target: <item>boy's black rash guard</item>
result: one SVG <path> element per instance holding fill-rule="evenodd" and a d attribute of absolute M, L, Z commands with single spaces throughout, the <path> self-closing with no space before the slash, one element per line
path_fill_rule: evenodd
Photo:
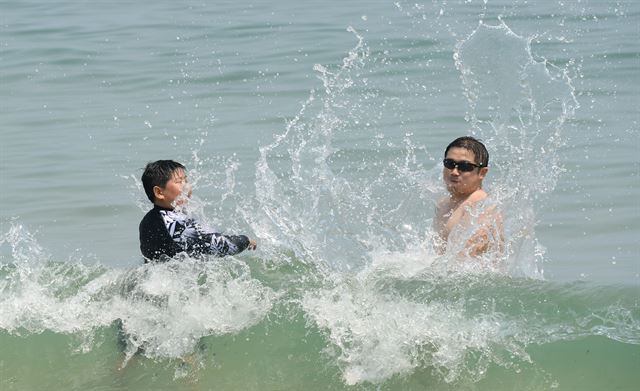
<path fill-rule="evenodd" d="M 193 257 L 203 254 L 210 254 L 220 256 L 239 254 L 249 246 L 249 238 L 244 235 L 224 235 L 211 231 L 183 213 L 153 205 L 153 209 L 146 214 L 139 225 L 140 248 L 145 260 L 165 260 L 173 257 L 180 252 L 185 252 Z"/>

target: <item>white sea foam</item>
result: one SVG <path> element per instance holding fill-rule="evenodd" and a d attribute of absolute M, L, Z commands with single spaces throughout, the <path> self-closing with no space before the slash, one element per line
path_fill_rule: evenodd
<path fill-rule="evenodd" d="M 271 308 L 278 294 L 251 277 L 247 265 L 232 258 L 204 262 L 187 258 L 162 264 L 150 264 L 128 269 L 106 269 L 98 264 L 91 266 L 78 261 L 55 263 L 42 256 L 42 251 L 29 233 L 17 224 L 3 238 L 3 242 L 12 246 L 15 261 L 2 264 L 3 279 L 0 286 L 0 291 L 4 292 L 0 301 L 0 328 L 12 332 L 40 333 L 46 330 L 61 333 L 84 335 L 89 342 L 97 329 L 111 325 L 115 321 L 121 322 L 123 336 L 127 343 L 129 356 L 141 348 L 144 354 L 153 358 L 179 358 L 194 351 L 197 343 L 203 336 L 236 333 L 261 321 Z M 85 348 L 90 349 L 91 342 Z"/>
<path fill-rule="evenodd" d="M 432 368 L 434 374 L 450 383 L 464 378 L 481 378 L 490 363 L 501 362 L 502 349 L 509 346 L 509 336 L 504 333 L 511 328 L 508 320 L 503 320 L 501 314 L 494 312 L 471 315 L 463 308 L 466 298 L 426 301 L 416 301 L 402 296 L 396 291 L 381 291 L 377 286 L 381 281 L 373 275 L 359 276 L 359 278 L 341 282 L 335 288 L 308 294 L 302 302 L 308 317 L 320 328 L 327 331 L 328 340 L 336 347 L 334 355 L 343 368 L 344 381 L 351 385 L 364 382 L 378 383 L 393 376 L 409 374 L 419 367 Z M 509 353 L 526 361 L 529 357 L 515 343 Z M 423 284 L 434 283 L 429 279 L 418 279 Z M 476 360 L 472 366 L 468 365 L 470 360 Z"/>

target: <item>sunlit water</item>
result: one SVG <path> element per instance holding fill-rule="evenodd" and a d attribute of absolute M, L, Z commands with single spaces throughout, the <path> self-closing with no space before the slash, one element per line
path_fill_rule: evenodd
<path fill-rule="evenodd" d="M 638 156 L 638 5 L 629 2 L 532 5 L 525 2 L 468 1 L 415 3 L 219 4 L 186 3 L 143 5 L 25 2 L 2 5 L 2 103 L 0 274 L 0 384 L 2 389 L 499 389 L 633 389 L 640 359 Z M 184 258 L 162 265 L 141 265 L 136 226 L 149 206 L 138 180 L 147 161 L 171 157 L 186 164 L 194 189 L 191 212 L 210 225 L 257 238 L 258 252 L 205 262 Z M 504 214 L 505 252 L 467 262 L 458 261 L 455 241 L 444 256 L 435 252 L 431 227 L 435 202 L 444 195 L 440 163 L 446 143 L 465 133 L 484 139 L 491 155 L 487 189 Z"/>

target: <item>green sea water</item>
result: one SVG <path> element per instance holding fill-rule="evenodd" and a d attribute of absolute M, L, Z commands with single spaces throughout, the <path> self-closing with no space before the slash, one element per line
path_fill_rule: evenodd
<path fill-rule="evenodd" d="M 191 1 L 146 3 L 0 0 L 0 390 L 635 390 L 640 382 L 640 277 L 639 108 L 640 9 L 634 1 L 531 2 L 527 1 L 330 2 L 262 2 Z M 483 138 L 492 157 L 486 188 L 505 213 L 505 257 L 461 264 L 450 252 L 442 257 L 434 251 L 431 226 L 435 201 L 443 195 L 440 162 L 445 145 L 463 133 Z M 161 265 L 144 265 L 138 247 L 138 223 L 149 206 L 138 181 L 146 161 L 173 158 L 186 164 L 194 187 L 193 214 L 224 232 L 245 233 L 258 240 L 258 252 L 204 262 L 184 257 Z"/>
<path fill-rule="evenodd" d="M 310 278 L 318 273 L 303 266 L 267 271 L 256 261 L 218 264 L 189 261 L 114 271 L 107 268 L 50 264 L 31 273 L 52 283 L 40 285 L 41 292 L 28 292 L 13 301 L 17 308 L 4 315 L 0 366 L 3 390 L 44 389 L 204 389 L 321 389 L 450 390 L 633 389 L 639 379 L 637 370 L 639 315 L 636 288 L 601 286 L 588 283 L 556 283 L 491 275 L 434 274 L 428 267 L 408 272 L 395 268 L 368 270 L 341 282 Z M 17 282 L 19 270 L 4 267 L 3 279 Z M 10 319 L 17 327 L 6 327 Z"/>

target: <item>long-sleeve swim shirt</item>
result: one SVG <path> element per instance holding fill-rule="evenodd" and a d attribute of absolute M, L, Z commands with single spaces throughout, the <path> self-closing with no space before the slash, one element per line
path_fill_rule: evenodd
<path fill-rule="evenodd" d="M 221 256 L 238 254 L 246 249 L 250 243 L 248 237 L 244 235 L 224 235 L 213 231 L 207 227 L 201 225 L 194 219 L 179 211 L 164 208 L 156 205 L 144 216 L 139 226 L 140 248 L 146 261 L 164 260 L 174 257 L 177 253 L 185 252 L 191 256 L 198 256 L 202 254 Z"/>

